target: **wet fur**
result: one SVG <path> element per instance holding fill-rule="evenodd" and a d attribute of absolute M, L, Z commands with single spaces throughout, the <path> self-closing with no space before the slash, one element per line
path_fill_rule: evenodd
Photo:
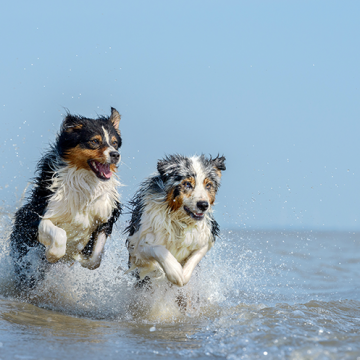
<path fill-rule="evenodd" d="M 117 189 L 119 185 L 115 172 L 119 158 L 117 150 L 121 145 L 121 137 L 118 128 L 121 115 L 113 108 L 111 117 L 101 117 L 95 120 L 69 114 L 65 117 L 55 143 L 38 163 L 32 191 L 25 204 L 16 212 L 11 237 L 11 252 L 14 262 L 17 287 L 21 290 L 32 288 L 45 276 L 46 270 L 50 265 L 60 259 L 70 262 L 77 260 L 85 267 L 92 269 L 97 268 L 100 264 L 102 251 L 107 238 L 112 232 L 113 226 L 120 215 L 122 210 Z M 100 179 L 90 167 L 88 162 L 89 158 L 100 162 L 99 168 L 109 176 L 110 171 L 114 173 L 110 178 Z M 95 138 L 101 140 L 98 145 L 90 141 Z M 34 261 L 33 253 L 37 254 L 38 261 Z"/>
<path fill-rule="evenodd" d="M 212 209 L 216 193 L 220 185 L 221 171 L 225 170 L 225 158 L 219 156 L 214 159 L 203 156 L 186 157 L 179 155 L 173 155 L 159 161 L 157 166 L 158 172 L 143 182 L 131 202 L 132 215 L 130 223 L 126 230 L 128 234 L 127 243 L 129 254 L 129 271 L 137 270 L 139 280 L 161 278 L 165 276 L 172 283 L 179 286 L 185 285 L 189 280 L 194 269 L 213 244 L 219 233 L 219 226 L 213 216 Z M 207 202 L 208 208 L 199 215 L 197 205 L 201 202 Z M 211 186 L 206 187 L 210 182 Z"/>

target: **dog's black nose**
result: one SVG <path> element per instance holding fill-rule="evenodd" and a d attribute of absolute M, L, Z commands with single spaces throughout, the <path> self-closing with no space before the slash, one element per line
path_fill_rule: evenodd
<path fill-rule="evenodd" d="M 198 201 L 197 204 L 197 206 L 200 210 L 205 211 L 208 209 L 209 205 L 210 204 L 206 201 Z"/>
<path fill-rule="evenodd" d="M 108 154 L 110 155 L 111 163 L 117 163 L 119 161 L 120 155 L 117 151 L 112 151 Z"/>

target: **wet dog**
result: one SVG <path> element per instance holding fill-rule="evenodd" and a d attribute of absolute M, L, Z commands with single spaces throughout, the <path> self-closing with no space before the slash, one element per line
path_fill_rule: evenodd
<path fill-rule="evenodd" d="M 21 290 L 32 288 L 43 278 L 49 265 L 61 259 L 66 262 L 79 261 L 82 266 L 91 269 L 99 268 L 105 243 L 113 227 L 121 212 L 121 206 L 117 189 L 119 185 L 116 174 L 117 166 L 120 160 L 119 148 L 122 142 L 119 129 L 120 114 L 112 107 L 110 117 L 100 117 L 96 120 L 69 114 L 65 117 L 56 140 L 37 165 L 37 173 L 31 193 L 25 204 L 16 212 L 11 237 L 11 254 L 14 260 L 17 287 Z"/>
<path fill-rule="evenodd" d="M 158 172 L 143 182 L 131 202 L 132 216 L 128 228 L 127 248 L 129 252 L 129 272 L 137 269 L 138 278 L 147 280 L 166 277 L 171 283 L 181 287 L 188 283 L 195 268 L 204 256 L 210 249 L 219 233 L 219 224 L 214 220 L 212 208 L 219 187 L 222 171 L 226 170 L 225 163 L 225 157 L 207 158 L 203 155 L 191 157 L 186 157 L 179 155 L 173 155 L 160 160 L 157 165 Z"/>

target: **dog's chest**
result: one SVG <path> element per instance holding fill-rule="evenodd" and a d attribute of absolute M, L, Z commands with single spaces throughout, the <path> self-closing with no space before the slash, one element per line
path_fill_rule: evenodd
<path fill-rule="evenodd" d="M 170 235 L 162 239 L 163 244 L 172 254 L 177 260 L 181 263 L 187 259 L 190 255 L 190 254 L 208 244 L 210 239 L 210 233 L 206 226 L 197 226 L 180 233 L 175 232 L 168 234 Z"/>
<path fill-rule="evenodd" d="M 114 208 L 115 203 L 108 188 L 99 182 L 98 186 L 84 182 L 83 184 L 84 188 L 75 187 L 64 181 L 57 189 L 49 201 L 44 218 L 51 220 L 55 226 L 59 227 L 66 231 L 67 237 L 67 246 L 70 252 L 72 245 L 76 246 L 79 251 L 87 244 L 91 235 L 100 224 L 107 222 Z"/>

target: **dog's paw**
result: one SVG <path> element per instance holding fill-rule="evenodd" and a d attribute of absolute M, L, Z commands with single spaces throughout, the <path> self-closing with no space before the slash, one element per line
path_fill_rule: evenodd
<path fill-rule="evenodd" d="M 98 268 L 100 266 L 101 262 L 101 257 L 99 257 L 95 259 L 89 258 L 91 259 L 86 258 L 79 254 L 76 255 L 72 258 L 77 261 L 81 264 L 81 266 L 90 270 L 94 270 Z"/>
<path fill-rule="evenodd" d="M 101 258 L 97 258 L 99 259 L 92 259 L 86 262 L 85 260 L 83 263 L 82 261 L 81 266 L 86 268 L 90 270 L 94 270 L 100 267 L 101 262 Z"/>
<path fill-rule="evenodd" d="M 50 245 L 46 246 L 46 253 L 45 251 L 46 257 L 48 262 L 53 263 L 57 262 L 58 260 L 64 256 L 66 252 L 66 248 L 67 236 L 65 230 L 64 230 L 60 228 L 56 228 L 56 232 L 55 230 L 51 237 Z"/>
<path fill-rule="evenodd" d="M 193 267 L 192 267 L 185 265 L 183 268 L 184 285 L 184 286 L 190 281 L 193 271 Z"/>
<path fill-rule="evenodd" d="M 183 272 L 184 281 L 183 285 L 185 286 L 189 281 L 191 277 L 192 273 L 189 271 L 185 272 L 184 270 Z"/>
<path fill-rule="evenodd" d="M 164 270 L 167 278 L 170 282 L 177 286 L 182 287 L 184 284 L 184 280 L 183 271 L 182 267 L 179 262 L 177 262 L 175 258 L 174 261 L 169 261 L 165 262 L 164 266 Z"/>

